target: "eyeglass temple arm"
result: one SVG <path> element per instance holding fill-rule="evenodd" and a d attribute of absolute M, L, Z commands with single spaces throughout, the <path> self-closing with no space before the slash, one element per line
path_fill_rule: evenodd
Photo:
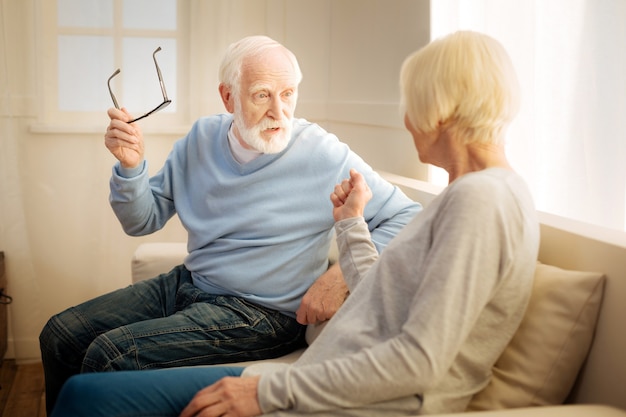
<path fill-rule="evenodd" d="M 157 72 L 158 78 L 160 84 L 160 88 L 161 88 L 164 101 L 168 101 L 169 100 L 167 95 L 162 76 L 159 66 L 156 59 L 156 53 L 160 51 L 161 51 L 161 47 L 158 47 L 153 53 L 153 58 Z"/>
<path fill-rule="evenodd" d="M 118 109 L 120 108 L 117 101 L 115 96 L 112 91 L 110 84 L 111 80 L 112 79 L 118 74 L 121 72 L 119 68 L 109 77 L 109 78 L 107 82 L 110 95 L 113 101 L 116 108 Z"/>

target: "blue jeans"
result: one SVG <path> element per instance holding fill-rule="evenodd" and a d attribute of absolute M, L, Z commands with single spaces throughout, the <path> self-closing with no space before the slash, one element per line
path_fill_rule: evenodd
<path fill-rule="evenodd" d="M 55 407 L 50 417 L 145 417 L 149 416 L 176 417 L 198 391 L 226 376 L 239 376 L 244 368 L 232 367 L 193 367 L 189 368 L 166 369 L 146 371 L 125 371 L 102 374 L 87 374 L 77 375 L 69 379 L 62 389 Z"/>
<path fill-rule="evenodd" d="M 204 292 L 193 286 L 190 273 L 182 264 L 166 274 L 93 299 L 52 317 L 40 333 L 40 345 L 45 377 L 47 410 L 50 414 L 63 383 L 73 375 L 80 373 L 127 370 L 142 370 L 225 363 L 279 357 L 304 345 L 304 328 L 294 319 L 278 312 L 252 304 L 240 298 L 229 296 L 217 296 Z"/>

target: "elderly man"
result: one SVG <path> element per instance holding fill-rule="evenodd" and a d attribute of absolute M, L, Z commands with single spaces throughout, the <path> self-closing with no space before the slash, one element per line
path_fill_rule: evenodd
<path fill-rule="evenodd" d="M 330 319 L 349 293 L 338 265 L 328 266 L 327 254 L 332 237 L 334 221 L 329 198 L 334 186 L 354 168 L 363 174 L 374 195 L 364 215 L 378 252 L 420 211 L 420 206 L 407 198 L 401 191 L 379 177 L 360 157 L 319 126 L 294 117 L 301 74 L 296 57 L 282 45 L 264 36 L 252 36 L 230 46 L 221 66 L 219 92 L 228 113 L 198 119 L 186 137 L 176 143 L 162 169 L 149 179 L 141 129 L 126 110 L 109 109 L 110 124 L 105 135 L 105 145 L 118 160 L 111 178 L 111 205 L 128 235 L 145 235 L 159 230 L 176 213 L 188 232 L 188 255 L 183 264 L 166 274 L 99 297 L 52 317 L 39 335 L 46 380 L 47 412 L 51 411 L 63 382 L 76 373 L 163 368 L 269 358 L 283 355 L 303 345 L 304 325 Z"/>

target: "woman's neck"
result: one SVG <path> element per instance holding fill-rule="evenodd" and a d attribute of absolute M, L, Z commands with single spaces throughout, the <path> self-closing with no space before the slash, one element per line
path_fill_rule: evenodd
<path fill-rule="evenodd" d="M 485 169 L 498 167 L 513 170 L 506 157 L 503 145 L 487 144 L 470 144 L 459 147 L 452 157 L 447 165 L 442 167 L 449 173 L 449 184 L 461 176 L 471 172 L 481 171 Z"/>

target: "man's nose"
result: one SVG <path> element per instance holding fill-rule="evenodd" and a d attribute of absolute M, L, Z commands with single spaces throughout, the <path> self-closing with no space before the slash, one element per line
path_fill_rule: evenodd
<path fill-rule="evenodd" d="M 282 112 L 283 112 L 284 104 L 281 100 L 280 97 L 273 97 L 270 102 L 269 104 L 268 115 L 273 118 L 276 119 L 280 119 L 283 117 Z"/>

